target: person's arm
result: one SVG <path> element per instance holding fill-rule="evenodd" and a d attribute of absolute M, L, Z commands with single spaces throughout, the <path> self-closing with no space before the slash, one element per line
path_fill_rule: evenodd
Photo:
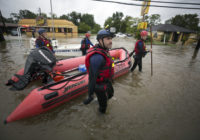
<path fill-rule="evenodd" d="M 89 45 L 94 46 L 90 40 L 90 39 L 87 38 L 87 44 L 91 44 Z"/>
<path fill-rule="evenodd" d="M 36 43 L 36 48 L 38 48 L 43 46 L 43 42 L 41 40 L 37 39 L 35 45 Z"/>
<path fill-rule="evenodd" d="M 89 87 L 88 92 L 90 96 L 93 95 L 96 83 L 96 80 L 99 73 L 99 70 L 101 67 L 102 66 L 105 64 L 105 60 L 103 56 L 99 54 L 93 54 L 95 55 L 91 56 L 90 61 L 89 76 Z"/>
<path fill-rule="evenodd" d="M 90 40 L 89 41 L 91 46 L 94 46 Z"/>

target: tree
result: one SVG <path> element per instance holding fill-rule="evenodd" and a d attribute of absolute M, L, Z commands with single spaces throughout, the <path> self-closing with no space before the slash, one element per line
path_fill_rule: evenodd
<path fill-rule="evenodd" d="M 41 15 L 43 18 L 47 18 L 47 14 L 45 13 L 41 13 Z"/>
<path fill-rule="evenodd" d="M 152 26 L 160 24 L 161 21 L 160 16 L 159 14 L 153 14 L 149 16 L 146 15 L 145 17 L 145 21 L 147 21 L 149 25 L 153 25 Z"/>
<path fill-rule="evenodd" d="M 81 22 L 78 28 L 79 32 L 81 33 L 85 33 L 91 30 L 91 27 L 85 23 L 83 22 Z"/>
<path fill-rule="evenodd" d="M 83 22 L 88 25 L 92 28 L 93 28 L 95 24 L 94 17 L 93 15 L 89 14 L 84 14 L 81 16 L 81 20 L 79 21 Z"/>
<path fill-rule="evenodd" d="M 116 32 L 121 32 L 121 28 L 124 28 L 122 27 L 123 21 L 122 23 L 123 17 L 124 16 L 122 12 L 115 12 L 117 13 L 113 13 L 112 17 L 108 17 L 105 22 L 104 25 L 104 26 L 109 25 L 111 28 L 111 26 L 116 28 Z"/>
<path fill-rule="evenodd" d="M 112 17 L 108 17 L 105 21 L 104 23 L 104 27 L 108 25 L 111 27 L 114 27 L 114 23 Z"/>
<path fill-rule="evenodd" d="M 36 14 L 28 10 L 19 10 L 19 13 L 11 13 L 10 15 L 14 22 L 16 23 L 20 20 L 19 19 L 27 18 L 28 19 L 36 18 L 38 16 Z"/>
<path fill-rule="evenodd" d="M 31 19 L 35 18 L 38 16 L 36 14 L 28 10 L 20 10 L 18 15 L 20 15 L 18 16 L 22 19 L 24 18 Z"/>
<path fill-rule="evenodd" d="M 55 19 L 58 19 L 57 15 L 54 13 L 52 13 L 52 15 L 51 14 L 50 12 L 51 17 L 50 15 L 50 17 L 47 18 L 51 18 L 53 17 L 51 16 L 53 15 L 54 20 Z"/>
<path fill-rule="evenodd" d="M 101 28 L 102 27 L 98 24 L 95 24 L 91 32 L 93 33 L 97 33 Z"/>
<path fill-rule="evenodd" d="M 15 24 L 16 23 L 19 21 L 20 17 L 17 13 L 11 13 L 10 16 L 13 20 Z"/>
<path fill-rule="evenodd" d="M 199 19 L 197 14 L 187 14 L 183 15 L 177 15 L 174 17 L 172 17 L 172 18 L 165 21 L 166 24 L 171 24 L 175 25 L 189 29 L 196 31 L 200 28 L 198 27 L 199 21 Z"/>
<path fill-rule="evenodd" d="M 63 14 L 63 15 L 60 16 L 60 20 L 61 19 L 69 20 L 70 19 L 68 15 Z"/>
<path fill-rule="evenodd" d="M 94 16 L 90 14 L 86 14 L 88 13 L 84 14 L 78 13 L 74 11 L 70 13 L 66 15 L 67 14 L 65 14 L 61 16 L 60 15 L 60 19 L 65 19 L 71 21 L 76 25 L 78 26 L 78 28 L 79 32 L 83 33 L 92 30 L 92 33 L 96 33 L 100 28 L 100 25 L 95 23 L 94 18 Z"/>
<path fill-rule="evenodd" d="M 132 30 L 132 26 L 131 25 L 133 24 L 132 17 L 131 16 L 127 16 L 123 19 L 125 20 L 122 20 L 121 27 L 121 32 L 126 33 L 132 33 L 131 30 Z"/>
<path fill-rule="evenodd" d="M 69 14 L 68 13 L 69 20 L 73 22 L 74 24 L 78 26 L 80 22 L 81 17 L 81 13 L 78 13 L 74 11 L 72 12 Z"/>

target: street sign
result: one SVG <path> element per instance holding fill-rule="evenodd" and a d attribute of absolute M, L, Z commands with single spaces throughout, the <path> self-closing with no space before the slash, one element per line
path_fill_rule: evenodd
<path fill-rule="evenodd" d="M 147 22 L 142 22 L 138 23 L 137 29 L 139 30 L 142 29 L 146 29 L 147 27 Z"/>
<path fill-rule="evenodd" d="M 144 2 L 143 0 L 141 11 L 141 16 L 145 16 L 143 15 L 148 14 L 149 9 L 151 1 L 152 0 L 145 0 Z"/>

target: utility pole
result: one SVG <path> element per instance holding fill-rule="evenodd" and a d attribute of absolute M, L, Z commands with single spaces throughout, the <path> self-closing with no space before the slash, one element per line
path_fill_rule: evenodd
<path fill-rule="evenodd" d="M 51 12 L 52 24 L 52 26 L 53 38 L 54 41 L 55 37 L 54 24 L 53 13 L 52 4 L 52 0 L 50 0 Z"/>
<path fill-rule="evenodd" d="M 41 8 L 39 6 L 38 13 L 39 11 L 39 16 L 41 16 Z"/>
<path fill-rule="evenodd" d="M 0 28 L 0 42 L 5 41 L 5 39 L 3 33 L 6 32 L 7 34 L 7 31 L 5 23 L 2 15 L 1 10 L 0 11 L 0 16 L 3 26 L 3 32 Z"/>

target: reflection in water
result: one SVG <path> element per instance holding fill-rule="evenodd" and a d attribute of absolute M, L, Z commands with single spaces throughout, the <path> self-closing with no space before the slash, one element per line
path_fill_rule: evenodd
<path fill-rule="evenodd" d="M 151 78 L 151 74 L 150 53 L 143 60 L 143 72 L 141 73 L 136 69 L 133 73 L 129 73 L 116 79 L 113 85 L 115 91 L 114 98 L 109 101 L 108 112 L 104 115 L 99 114 L 97 110 L 98 102 L 94 101 L 89 105 L 86 106 L 82 104 L 83 99 L 88 95 L 86 94 L 81 96 L 52 110 L 38 116 L 11 123 L 6 125 L 0 126 L 0 139 L 4 140 L 15 139 L 26 140 L 28 136 L 30 140 L 39 139 L 70 139 L 81 139 L 85 140 L 92 139 L 103 139 L 107 140 L 114 139 L 129 139 L 144 140 L 148 139 L 152 140 L 159 139 L 166 140 L 179 139 L 183 140 L 200 138 L 199 129 L 200 131 L 200 93 L 199 95 L 200 88 L 199 83 L 200 77 L 199 73 L 200 69 L 200 56 L 191 47 L 180 47 L 158 46 L 154 45 L 153 50 L 154 64 L 153 62 L 154 74 Z M 32 90 L 41 84 L 36 82 L 31 84 L 23 91 L 11 91 L 4 84 L 17 70 L 23 67 L 27 56 L 23 54 L 29 46 L 29 38 L 23 38 L 23 46 L 19 46 L 19 41 L 14 37 L 10 37 L 8 42 L 0 46 L 0 75 L 1 79 L 0 90 L 0 121 L 2 122 L 17 106 L 28 94 Z M 131 38 L 113 38 L 113 48 L 124 47 L 131 52 L 134 46 L 135 40 Z M 73 43 L 80 43 L 82 37 L 69 39 L 59 39 L 60 44 Z M 91 41 L 95 44 L 95 36 L 91 36 Z M 192 65 L 188 65 L 191 61 L 192 53 Z"/>
<path fill-rule="evenodd" d="M 195 59 L 198 53 L 199 49 L 199 48 L 195 49 L 194 48 L 194 52 L 192 58 L 193 59 Z"/>
<path fill-rule="evenodd" d="M 0 42 L 0 49 L 1 47 L 0 51 L 1 51 L 6 48 L 6 41 L 2 41 L 4 42 Z"/>

